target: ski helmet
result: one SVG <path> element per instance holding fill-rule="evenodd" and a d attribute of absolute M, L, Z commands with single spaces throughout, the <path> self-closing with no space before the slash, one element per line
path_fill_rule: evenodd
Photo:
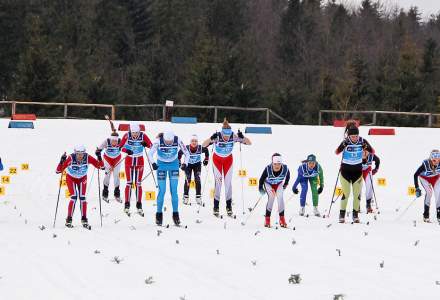
<path fill-rule="evenodd" d="M 85 153 L 86 151 L 85 146 L 83 145 L 76 145 L 74 148 L 74 152 L 77 153 Z"/>
<path fill-rule="evenodd" d="M 130 126 L 130 132 L 135 133 L 139 133 L 140 131 L 140 127 L 138 123 L 131 123 Z"/>
<path fill-rule="evenodd" d="M 430 155 L 430 159 L 440 159 L 440 151 L 436 149 L 435 149 L 431 151 Z"/>
<path fill-rule="evenodd" d="M 174 140 L 174 136 L 175 136 L 173 132 L 171 131 L 165 131 L 163 134 L 163 139 L 166 141 L 170 141 Z"/>

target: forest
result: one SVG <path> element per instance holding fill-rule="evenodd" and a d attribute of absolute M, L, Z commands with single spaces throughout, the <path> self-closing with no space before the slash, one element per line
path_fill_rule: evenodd
<path fill-rule="evenodd" d="M 388 7 L 379 1 L 365 0 L 357 7 L 349 7 L 334 1 L 307 0 L 0 0 L 0 100 L 26 99 L 31 101 L 124 104 L 162 103 L 170 98 L 177 104 L 218 105 L 252 107 L 269 107 L 294 124 L 317 124 L 319 109 L 352 110 L 382 110 L 436 113 L 440 111 L 440 13 L 424 18 L 417 7 L 406 10 L 396 7 Z"/>

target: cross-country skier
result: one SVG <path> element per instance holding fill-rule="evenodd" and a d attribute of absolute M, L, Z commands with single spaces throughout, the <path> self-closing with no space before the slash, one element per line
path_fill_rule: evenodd
<path fill-rule="evenodd" d="M 173 221 L 176 226 L 180 226 L 180 220 L 178 208 L 178 196 L 177 191 L 179 175 L 179 161 L 178 156 L 179 150 L 183 152 L 185 159 L 181 166 L 181 170 L 185 171 L 188 164 L 189 156 L 187 149 L 179 137 L 174 135 L 173 131 L 167 131 L 162 134 L 160 134 L 153 144 L 148 154 L 149 159 L 152 163 L 153 170 L 157 170 L 158 189 L 159 187 L 157 202 L 156 224 L 161 226 L 163 221 L 163 210 L 164 198 L 166 190 L 166 178 L 169 177 L 171 198 L 172 199 L 173 215 Z M 157 154 L 157 163 L 154 158 L 155 154 Z"/>
<path fill-rule="evenodd" d="M 130 215 L 130 201 L 132 188 L 132 184 L 135 183 L 137 204 L 136 205 L 137 211 L 139 215 L 144 216 L 141 200 L 142 200 L 142 187 L 141 183 L 144 169 L 144 159 L 143 155 L 145 147 L 151 148 L 152 144 L 150 140 L 146 134 L 140 130 L 140 127 L 138 123 L 130 123 L 130 131 L 124 135 L 119 145 L 123 152 L 127 154 L 125 161 L 126 187 L 125 188 L 125 205 L 124 212 L 128 215 Z"/>
<path fill-rule="evenodd" d="M 196 190 L 196 201 L 198 205 L 202 205 L 201 186 L 201 181 L 200 177 L 201 173 L 201 165 L 207 166 L 209 159 L 209 152 L 207 148 L 202 146 L 198 143 L 198 139 L 197 135 L 192 135 L 190 142 L 190 144 L 186 146 L 189 154 L 189 159 L 187 167 L 185 173 L 186 177 L 185 180 L 184 189 L 183 204 L 189 204 L 189 192 L 190 184 L 192 177 L 193 172 L 194 176 Z M 179 154 L 179 162 L 183 153 L 180 149 Z M 204 158 L 202 162 L 202 152 L 204 154 Z"/>
<path fill-rule="evenodd" d="M 299 194 L 298 187 L 299 183 L 301 185 L 300 204 L 301 207 L 299 212 L 300 216 L 304 216 L 305 212 L 305 208 L 306 200 L 308 189 L 309 182 L 312 194 L 312 198 L 314 210 L 314 215 L 318 217 L 321 215 L 318 209 L 319 198 L 319 194 L 321 194 L 324 188 L 324 181 L 323 170 L 320 164 L 318 163 L 314 154 L 310 154 L 304 162 L 299 166 L 297 179 L 293 185 L 292 190 L 294 194 Z"/>
<path fill-rule="evenodd" d="M 102 168 L 104 165 L 101 156 L 98 154 L 97 160 L 93 157 L 86 153 L 86 148 L 82 145 L 74 147 L 74 152 L 68 156 L 64 153 L 61 158 L 56 170 L 57 175 L 67 169 L 66 181 L 71 198 L 68 207 L 68 213 L 65 226 L 72 227 L 72 215 L 77 198 L 79 197 L 82 217 L 81 221 L 84 227 L 88 228 L 87 209 L 86 193 L 87 185 L 87 177 L 88 165 L 91 164 L 96 168 Z"/>
<path fill-rule="evenodd" d="M 239 130 L 237 134 L 233 132 L 228 122 L 225 117 L 221 131 L 222 132 L 216 132 L 208 139 L 203 142 L 202 146 L 207 147 L 213 145 L 214 149 L 213 160 L 213 171 L 215 179 L 215 186 L 214 205 L 213 212 L 215 216 L 219 217 L 219 206 L 221 194 L 221 190 L 223 179 L 224 178 L 226 205 L 227 216 L 233 216 L 232 205 L 232 186 L 233 164 L 233 155 L 232 153 L 234 145 L 237 142 L 247 145 L 251 145 L 251 141 Z"/>
<path fill-rule="evenodd" d="M 436 201 L 437 219 L 440 224 L 440 221 L 440 157 L 440 150 L 432 150 L 428 159 L 424 160 L 421 165 L 417 170 L 414 175 L 414 183 L 416 190 L 416 196 L 417 198 L 421 196 L 421 192 L 418 181 L 420 178 L 420 182 L 425 190 L 424 209 L 423 218 L 425 222 L 430 222 L 429 215 L 430 205 L 432 194 L 433 194 Z"/>
<path fill-rule="evenodd" d="M 342 152 L 342 160 L 340 168 L 340 179 L 343 193 L 341 203 L 339 222 L 344 223 L 345 221 L 346 209 L 351 190 L 353 189 L 353 223 L 359 223 L 360 195 L 362 187 L 362 158 L 364 149 L 373 154 L 374 154 L 374 150 L 366 140 L 359 136 L 359 130 L 356 126 L 352 125 L 346 129 L 347 137 L 343 140 L 336 150 L 335 152 L 338 156 Z"/>
<path fill-rule="evenodd" d="M 109 191 L 110 178 L 113 173 L 114 191 L 114 196 L 116 201 L 121 202 L 120 193 L 120 184 L 119 173 L 121 165 L 121 150 L 119 146 L 121 141 L 116 132 L 113 132 L 109 138 L 108 138 L 100 145 L 96 151 L 96 155 L 101 154 L 102 150 L 105 150 L 103 159 L 104 157 L 105 174 L 102 195 L 104 201 L 108 201 Z"/>
<path fill-rule="evenodd" d="M 279 219 L 279 223 L 281 227 L 287 227 L 287 224 L 285 220 L 284 211 L 285 207 L 283 197 L 284 191 L 288 185 L 290 178 L 290 172 L 287 166 L 283 162 L 282 156 L 278 153 L 274 153 L 272 156 L 272 160 L 270 164 L 265 168 L 259 180 L 259 191 L 261 195 L 267 194 L 268 200 L 266 207 L 265 220 L 265 227 L 271 227 L 270 222 L 271 214 L 275 198 L 277 198 L 278 204 Z"/>
<path fill-rule="evenodd" d="M 380 164 L 380 160 L 378 156 L 373 153 L 368 152 L 368 150 L 364 149 L 363 154 L 362 166 L 363 170 L 363 178 L 365 183 L 366 203 L 366 208 L 368 214 L 374 212 L 371 206 L 371 202 L 373 195 L 373 181 L 372 177 L 378 172 Z M 373 170 L 372 167 L 373 161 L 376 166 Z"/>

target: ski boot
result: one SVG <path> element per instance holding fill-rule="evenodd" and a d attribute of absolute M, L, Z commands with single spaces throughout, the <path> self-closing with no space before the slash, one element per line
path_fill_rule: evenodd
<path fill-rule="evenodd" d="M 142 208 L 142 204 L 139 200 L 138 202 L 136 202 L 137 213 L 141 216 L 144 217 L 144 213 Z"/>
<path fill-rule="evenodd" d="M 214 202 L 213 213 L 215 217 L 220 217 L 219 210 L 219 202 L 218 200 L 214 200 Z"/>
<path fill-rule="evenodd" d="M 103 200 L 107 202 L 108 202 L 108 198 L 109 194 L 108 186 L 104 185 L 102 193 Z"/>
<path fill-rule="evenodd" d="M 161 212 L 157 212 L 156 215 L 156 225 L 158 226 L 162 226 L 163 220 L 163 213 Z"/>
<path fill-rule="evenodd" d="M 345 217 L 346 211 L 344 210 L 340 210 L 339 221 L 339 223 L 345 223 Z"/>
<path fill-rule="evenodd" d="M 189 196 L 188 195 L 184 195 L 183 198 L 183 204 L 185 205 L 189 205 L 190 204 L 189 201 Z"/>
<path fill-rule="evenodd" d="M 286 223 L 284 215 L 281 215 L 279 221 L 280 226 L 284 228 L 287 228 L 287 223 Z"/>
<path fill-rule="evenodd" d="M 302 206 L 300 209 L 299 214 L 300 216 L 304 216 L 305 214 L 305 207 Z"/>
<path fill-rule="evenodd" d="M 226 202 L 226 210 L 227 214 L 229 217 L 233 217 L 232 204 L 232 199 L 228 200 Z"/>
<path fill-rule="evenodd" d="M 90 224 L 89 226 L 87 217 L 83 216 L 82 215 L 81 222 L 83 227 L 89 229 L 90 229 Z"/>
<path fill-rule="evenodd" d="M 438 208 L 437 209 L 437 220 L 440 225 L 440 207 Z"/>
<path fill-rule="evenodd" d="M 360 223 L 360 220 L 358 214 L 359 212 L 355 210 L 353 210 L 352 219 L 353 219 L 353 223 Z"/>
<path fill-rule="evenodd" d="M 429 209 L 430 211 L 430 206 L 426 205 L 424 205 L 423 221 L 427 223 L 430 223 L 430 213 Z"/>
<path fill-rule="evenodd" d="M 202 204 L 202 199 L 201 195 L 196 195 L 196 203 L 200 206 L 204 206 L 203 202 Z"/>
<path fill-rule="evenodd" d="M 124 211 L 129 217 L 130 215 L 130 202 L 125 202 L 125 206 Z"/>
<path fill-rule="evenodd" d="M 73 227 L 72 222 L 72 217 L 70 216 L 69 215 L 66 219 L 66 221 L 65 226 L 69 228 L 72 228 Z"/>
<path fill-rule="evenodd" d="M 174 224 L 176 225 L 174 226 L 180 226 L 181 222 L 180 223 L 179 213 L 177 212 L 173 212 L 173 216 L 172 216 Z"/>
<path fill-rule="evenodd" d="M 122 202 L 120 196 L 120 191 L 119 187 L 115 187 L 114 192 L 114 194 L 115 200 L 121 203 Z"/>
<path fill-rule="evenodd" d="M 265 222 L 264 226 L 268 228 L 270 228 L 271 227 L 270 222 L 270 216 L 265 216 Z"/>
<path fill-rule="evenodd" d="M 314 211 L 314 215 L 317 217 L 321 217 L 321 215 L 317 207 L 315 205 L 313 211 Z"/>
<path fill-rule="evenodd" d="M 367 199 L 366 202 L 367 202 L 366 206 L 367 214 L 369 213 L 373 213 L 373 210 L 371 206 L 371 199 Z"/>

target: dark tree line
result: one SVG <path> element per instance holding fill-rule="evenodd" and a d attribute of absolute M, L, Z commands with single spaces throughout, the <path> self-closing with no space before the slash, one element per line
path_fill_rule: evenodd
<path fill-rule="evenodd" d="M 366 0 L 354 11 L 332 1 L 309 0 L 19 0 L 0 0 L 0 96 L 4 99 L 31 99 L 35 101 L 77 101 L 118 104 L 163 103 L 166 98 L 181 104 L 224 105 L 269 107 L 293 123 L 316 123 L 319 109 L 386 110 L 424 112 L 439 112 L 440 105 L 440 13 L 423 21 L 417 6 L 407 11 L 387 8 L 379 2 Z"/>

